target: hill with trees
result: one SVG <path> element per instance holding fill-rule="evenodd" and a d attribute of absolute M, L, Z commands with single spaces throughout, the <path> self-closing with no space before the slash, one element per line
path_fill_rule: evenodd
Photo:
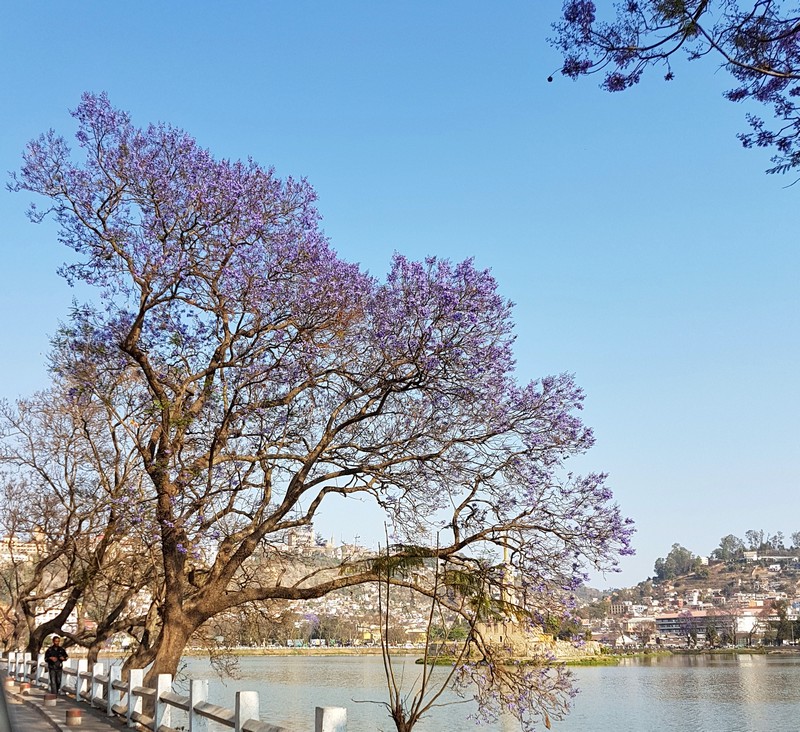
<path fill-rule="evenodd" d="M 760 529 L 746 531 L 744 540 L 730 533 L 722 538 L 710 556 L 700 556 L 675 542 L 667 555 L 656 560 L 653 576 L 632 587 L 610 590 L 600 599 L 584 603 L 578 612 L 585 633 L 614 646 L 717 647 L 724 644 L 745 646 L 793 644 L 800 639 L 800 532 L 792 533 L 788 541 L 782 532 L 771 534 Z"/>

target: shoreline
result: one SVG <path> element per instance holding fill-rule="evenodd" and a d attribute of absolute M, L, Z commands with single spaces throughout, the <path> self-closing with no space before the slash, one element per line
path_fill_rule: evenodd
<path fill-rule="evenodd" d="M 556 660 L 571 666 L 590 665 L 612 665 L 624 659 L 665 657 L 671 655 L 690 656 L 713 655 L 776 655 L 793 656 L 800 655 L 800 646 L 789 648 L 778 648 L 756 647 L 720 649 L 673 649 L 648 652 L 604 653 L 593 656 L 567 657 Z M 316 656 L 320 657 L 353 656 L 381 656 L 381 647 L 303 647 L 299 648 L 279 647 L 266 648 L 250 648 L 216 649 L 216 654 L 239 657 L 278 656 Z M 391 656 L 421 656 L 423 649 L 415 648 L 391 648 Z M 184 650 L 183 656 L 194 658 L 209 657 L 208 649 L 193 648 Z M 121 651 L 106 651 L 100 653 L 100 657 L 125 657 L 125 653 Z M 76 650 L 72 657 L 79 658 L 86 656 Z M 518 661 L 524 662 L 526 658 L 520 657 Z"/>

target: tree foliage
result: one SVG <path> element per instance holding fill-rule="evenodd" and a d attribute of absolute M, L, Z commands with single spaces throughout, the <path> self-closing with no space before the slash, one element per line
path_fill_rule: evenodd
<path fill-rule="evenodd" d="M 677 543 L 674 543 L 666 558 L 658 558 L 655 563 L 655 572 L 657 580 L 668 580 L 692 572 L 695 566 L 696 557 L 689 550 Z"/>
<path fill-rule="evenodd" d="M 750 550 L 765 552 L 781 552 L 786 550 L 784 533 L 782 531 L 778 531 L 773 534 L 766 532 L 762 529 L 757 530 L 751 529 L 744 534 Z M 793 542 L 798 535 L 792 534 Z"/>
<path fill-rule="evenodd" d="M 289 578 L 281 568 L 279 549 L 287 531 L 309 523 L 333 497 L 368 499 L 384 511 L 403 555 L 440 534 L 433 556 L 453 562 L 503 547 L 526 592 L 544 606 L 554 606 L 585 578 L 586 567 L 613 567 L 620 552 L 627 552 L 631 528 L 614 504 L 603 474 L 573 475 L 565 470 L 565 461 L 591 447 L 593 436 L 578 417 L 583 395 L 569 374 L 518 384 L 513 372 L 511 305 L 499 295 L 493 278 L 469 261 L 456 264 L 431 258 L 416 263 L 396 255 L 383 282 L 338 257 L 321 232 L 312 188 L 303 180 L 281 179 L 252 161 L 217 160 L 186 133 L 163 123 L 139 130 L 103 96 L 86 94 L 74 114 L 82 160 L 76 162 L 65 140 L 51 130 L 29 144 L 13 188 L 43 195 L 49 207 L 30 211 L 35 222 L 53 214 L 62 240 L 76 255 L 61 271 L 69 279 L 97 288 L 98 301 L 76 307 L 54 342 L 53 369 L 83 400 L 104 406 L 122 425 L 144 476 L 141 504 L 160 557 L 160 589 L 153 594 L 153 624 L 141 638 L 130 663 L 152 663 L 151 673 L 174 672 L 187 640 L 210 618 L 245 604 L 267 600 L 303 600 L 379 577 L 375 568 L 344 558 L 338 566 Z"/>
<path fill-rule="evenodd" d="M 771 611 L 778 619 L 769 623 L 774 632 L 774 642 L 779 645 L 786 641 L 793 640 L 792 623 L 788 616 L 789 608 L 788 600 L 782 599 L 772 601 Z"/>
<path fill-rule="evenodd" d="M 747 114 L 750 131 L 738 135 L 745 147 L 766 147 L 774 151 L 770 173 L 782 173 L 800 166 L 800 83 L 800 16 L 796 7 L 781 0 L 625 0 L 609 7 L 608 18 L 599 17 L 593 0 L 564 0 L 561 20 L 554 24 L 555 35 L 551 42 L 563 55 L 562 74 L 571 78 L 598 73 L 603 75 L 602 87 L 609 91 L 621 91 L 636 85 L 650 66 L 660 68 L 667 82 L 675 78 L 673 63 L 676 54 L 684 53 L 691 61 L 709 56 L 716 57 L 733 78 L 735 85 L 724 95 L 732 101 L 750 100 L 771 107 L 778 124 L 770 130 L 761 116 Z"/>
<path fill-rule="evenodd" d="M 731 562 L 742 559 L 744 547 L 744 542 L 739 538 L 734 535 L 730 534 L 721 538 L 719 546 L 714 550 L 713 555 L 718 560 L 726 562 Z"/>
<path fill-rule="evenodd" d="M 131 600 L 156 577 L 158 565 L 151 554 L 152 541 L 138 530 L 149 507 L 138 502 L 143 473 L 118 418 L 101 403 L 80 398 L 69 384 L 57 383 L 50 389 L 12 404 L 0 403 L 0 520 L 10 560 L 2 576 L 15 615 L 11 643 L 26 645 L 28 652 L 37 653 L 50 632 L 61 632 L 67 619 L 73 617 L 78 630 L 69 633 L 68 642 L 88 647 L 92 658 L 111 633 L 141 625 L 142 619 L 132 610 Z"/>

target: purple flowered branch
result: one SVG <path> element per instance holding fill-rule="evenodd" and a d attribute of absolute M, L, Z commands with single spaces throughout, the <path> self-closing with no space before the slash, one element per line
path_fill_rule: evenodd
<path fill-rule="evenodd" d="M 772 108 L 777 124 L 770 129 L 759 115 L 747 114 L 751 131 L 738 135 L 744 146 L 772 148 L 775 152 L 770 173 L 787 172 L 800 166 L 800 109 L 796 100 L 800 93 L 800 20 L 797 9 L 780 0 L 750 0 L 744 3 L 725 0 L 630 0 L 614 4 L 606 3 L 608 20 L 603 18 L 593 0 L 564 0 L 561 20 L 553 24 L 555 35 L 549 42 L 564 56 L 560 72 L 573 79 L 596 73 L 602 76 L 601 87 L 610 92 L 622 91 L 639 83 L 648 67 L 661 67 L 666 82 L 675 79 L 674 55 L 682 51 L 690 61 L 707 56 L 716 56 L 737 83 L 724 96 L 734 102 L 749 100 Z"/>

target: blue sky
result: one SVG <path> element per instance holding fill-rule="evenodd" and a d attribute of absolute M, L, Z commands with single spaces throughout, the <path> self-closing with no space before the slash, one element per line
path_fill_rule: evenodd
<path fill-rule="evenodd" d="M 606 471 L 623 512 L 637 521 L 636 557 L 624 560 L 622 574 L 595 578 L 596 586 L 632 584 L 652 574 L 653 562 L 677 541 L 698 554 L 710 553 L 723 535 L 754 529 L 800 531 L 797 512 L 800 331 L 800 260 L 793 214 L 800 190 L 791 179 L 767 176 L 768 153 L 742 150 L 734 135 L 744 127 L 745 109 L 721 98 L 728 77 L 708 61 L 676 65 L 677 80 L 665 85 L 656 73 L 631 92 L 613 96 L 599 90 L 594 80 L 545 82 L 560 62 L 545 40 L 561 6 L 557 0 L 495 3 L 447 0 L 399 3 L 302 1 L 211 3 L 6 2 L 0 15 L 0 171 L 15 170 L 26 140 L 51 127 L 72 135 L 69 113 L 84 90 L 105 92 L 139 124 L 162 120 L 185 128 L 219 157 L 251 157 L 285 175 L 306 176 L 318 191 L 325 229 L 340 254 L 381 276 L 394 250 L 418 259 L 429 254 L 458 260 L 470 256 L 497 276 L 501 291 L 516 303 L 518 372 L 522 380 L 571 371 L 587 392 L 585 415 L 598 441 L 579 467 Z M 47 339 L 77 293 L 54 273 L 64 256 L 51 226 L 32 226 L 23 216 L 29 197 L 2 191 L 0 195 L 0 309 L 4 338 L 0 367 L 0 397 L 13 398 L 45 386 Z M 319 528 L 344 539 L 381 534 L 367 524 L 344 524 L 340 513 L 329 511 Z"/>

